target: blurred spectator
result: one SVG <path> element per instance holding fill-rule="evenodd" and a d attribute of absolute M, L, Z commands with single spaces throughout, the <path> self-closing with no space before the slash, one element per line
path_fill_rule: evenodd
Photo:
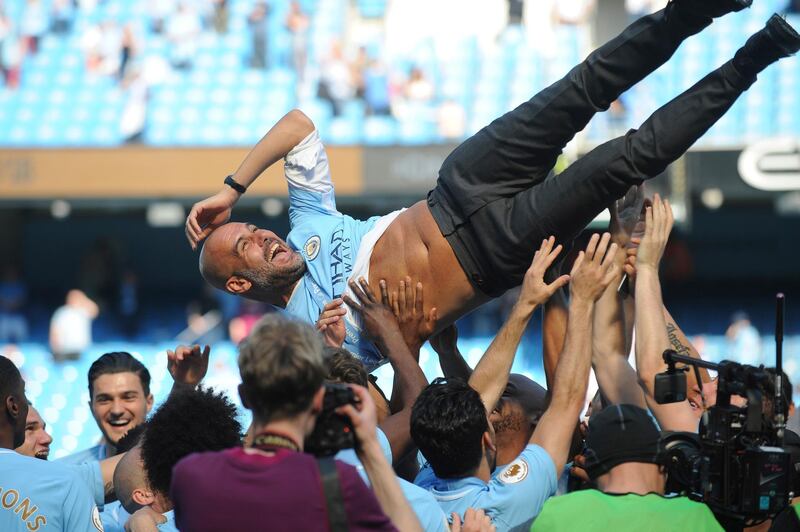
<path fill-rule="evenodd" d="M 90 298 L 94 300 L 103 308 L 118 297 L 120 274 L 119 258 L 120 254 L 119 243 L 108 237 L 101 237 L 93 242 L 92 246 L 82 258 L 78 286 Z"/>
<path fill-rule="evenodd" d="M 230 14 L 227 0 L 213 0 L 213 6 L 212 25 L 215 31 L 219 34 L 224 34 L 228 33 L 229 15 Z"/>
<path fill-rule="evenodd" d="M 32 54 L 37 54 L 40 40 L 48 30 L 49 22 L 46 10 L 41 0 L 27 0 L 27 4 L 23 12 L 20 24 L 20 31 L 26 42 L 26 50 Z"/>
<path fill-rule="evenodd" d="M 6 267 L 0 280 L 0 343 L 17 343 L 25 341 L 28 335 L 28 325 L 24 310 L 27 299 L 27 289 L 16 268 L 9 266 Z"/>
<path fill-rule="evenodd" d="M 517 26 L 522 25 L 523 21 L 524 5 L 525 4 L 524 0 L 508 0 L 508 26 Z"/>
<path fill-rule="evenodd" d="M 19 86 L 21 65 L 24 53 L 24 44 L 21 38 L 17 34 L 11 21 L 4 13 L 0 4 L 0 74 L 4 76 L 5 85 L 12 90 Z"/>
<path fill-rule="evenodd" d="M 351 73 L 354 89 L 354 96 L 362 101 L 365 97 L 365 73 L 370 63 L 370 59 L 367 52 L 366 47 L 362 46 L 358 50 L 355 59 L 350 63 Z"/>
<path fill-rule="evenodd" d="M 726 331 L 726 335 L 728 342 L 728 358 L 744 364 L 757 365 L 761 363 L 761 339 L 758 331 L 752 324 L 747 313 L 740 311 L 734 314 L 731 319 L 731 323 Z"/>
<path fill-rule="evenodd" d="M 322 61 L 318 92 L 318 96 L 322 99 L 330 102 L 333 108 L 333 116 L 340 116 L 343 104 L 354 96 L 355 89 L 352 71 L 339 42 L 335 41 L 331 46 L 328 56 Z"/>
<path fill-rule="evenodd" d="M 176 337 L 181 343 L 201 343 L 212 344 L 223 339 L 224 333 L 222 314 L 217 301 L 213 293 L 215 289 L 204 283 L 202 296 L 190 302 L 187 306 L 187 328 Z"/>
<path fill-rule="evenodd" d="M 123 274 L 120 285 L 119 304 L 118 309 L 124 334 L 129 339 L 134 337 L 137 333 L 139 328 L 140 310 L 140 306 L 138 290 L 138 278 L 135 272 L 131 270 L 127 270 Z"/>
<path fill-rule="evenodd" d="M 72 27 L 73 9 L 73 3 L 69 0 L 54 0 L 52 7 L 52 16 L 51 29 L 54 34 L 63 35 L 69 33 Z"/>
<path fill-rule="evenodd" d="M 124 80 L 129 65 L 131 61 L 137 53 L 138 45 L 136 35 L 132 24 L 128 23 L 123 27 L 121 39 L 120 56 L 120 60 L 118 76 L 120 80 Z"/>
<path fill-rule="evenodd" d="M 466 130 L 466 113 L 462 105 L 451 99 L 446 99 L 440 106 L 438 110 L 438 130 L 441 137 L 448 140 L 455 140 L 463 138 Z"/>
<path fill-rule="evenodd" d="M 170 15 L 175 9 L 175 0 L 148 0 L 147 14 L 152 24 L 152 29 L 154 33 L 159 34 L 163 33 L 165 30 L 166 21 Z"/>
<path fill-rule="evenodd" d="M 55 361 L 78 360 L 83 352 L 92 344 L 91 323 L 99 315 L 99 309 L 96 303 L 91 300 L 82 291 L 73 289 L 67 293 L 65 305 L 57 309 L 52 317 L 50 325 L 50 347 Z"/>
<path fill-rule="evenodd" d="M 405 88 L 405 93 L 406 99 L 410 102 L 427 102 L 433 99 L 435 90 L 433 84 L 426 76 L 421 67 L 413 66 L 409 74 L 409 78 Z"/>
<path fill-rule="evenodd" d="M 116 76 L 119 72 L 122 58 L 123 35 L 116 23 L 108 19 L 99 25 L 92 25 L 82 34 L 81 45 L 86 56 L 86 67 L 88 71 L 106 75 Z"/>
<path fill-rule="evenodd" d="M 148 91 L 149 87 L 145 77 L 137 68 L 129 71 L 123 83 L 125 102 L 120 121 L 120 131 L 126 143 L 137 143 L 141 141 L 146 125 L 147 115 Z"/>
<path fill-rule="evenodd" d="M 196 11 L 186 2 L 180 2 L 177 11 L 170 16 L 166 24 L 166 35 L 172 46 L 171 61 L 174 68 L 181 69 L 190 69 L 197 46 L 197 40 L 202 28 Z"/>
<path fill-rule="evenodd" d="M 250 300 L 244 300 L 242 304 L 240 314 L 231 320 L 229 324 L 229 336 L 231 341 L 237 345 L 243 341 L 250 333 L 258 321 L 264 314 L 267 311 L 263 304 Z"/>
<path fill-rule="evenodd" d="M 592 13 L 595 6 L 595 0 L 561 0 L 555 4 L 556 15 L 556 19 L 560 24 L 571 25 L 582 25 L 586 23 Z"/>
<path fill-rule="evenodd" d="M 293 0 L 290 5 L 290 9 L 287 18 L 286 25 L 291 34 L 292 58 L 292 65 L 300 81 L 302 81 L 307 59 L 308 33 L 310 22 L 308 15 L 303 11 L 299 1 Z"/>
<path fill-rule="evenodd" d="M 389 78 L 386 66 L 383 62 L 376 58 L 371 60 L 363 73 L 364 93 L 364 97 L 367 107 L 367 113 L 371 115 L 386 115 L 390 114 L 390 105 Z"/>
<path fill-rule="evenodd" d="M 269 7 L 266 2 L 258 1 L 254 6 L 248 17 L 248 25 L 251 33 L 252 45 L 250 60 L 250 65 L 252 68 L 265 69 L 269 68 L 268 31 L 268 21 Z"/>

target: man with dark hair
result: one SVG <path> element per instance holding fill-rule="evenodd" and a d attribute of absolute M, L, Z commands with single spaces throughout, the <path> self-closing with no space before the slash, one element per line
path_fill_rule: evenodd
<path fill-rule="evenodd" d="M 3 482 L 0 486 L 0 530 L 11 532 L 27 532 L 39 530 L 103 531 L 97 508 L 87 487 L 69 467 L 17 454 L 14 449 L 23 444 L 29 403 L 25 395 L 25 384 L 18 370 L 9 359 L 0 356 L 0 478 Z"/>
<path fill-rule="evenodd" d="M 394 286 L 407 274 L 431 288 L 430 305 L 439 309 L 438 331 L 483 303 L 520 284 L 531 259 L 531 244 L 554 234 L 560 242 L 571 242 L 597 214 L 635 185 L 660 174 L 710 128 L 755 81 L 757 75 L 770 64 L 800 50 L 800 36 L 777 14 L 729 61 L 652 114 L 641 127 L 595 148 L 557 176 L 550 173 L 562 149 L 598 112 L 606 110 L 619 96 L 670 59 L 683 40 L 711 25 L 712 19 L 749 6 L 751 0 L 674 0 L 662 10 L 635 21 L 617 37 L 594 51 L 568 74 L 466 140 L 447 157 L 440 168 L 437 184 L 426 198 L 407 209 L 361 222 L 338 211 L 326 153 L 314 123 L 298 109 L 288 113 L 259 141 L 217 194 L 194 205 L 186 221 L 186 235 L 194 249 L 207 237 L 200 259 L 200 271 L 206 281 L 219 289 L 275 305 L 313 324 L 326 303 L 346 292 L 346 280 L 363 276 L 374 285 L 379 278 Z M 263 172 L 283 158 L 289 193 L 290 233 L 285 241 L 273 232 L 245 223 L 227 223 L 236 202 Z M 384 361 L 374 347 L 361 339 L 358 321 L 348 316 L 347 348 L 359 356 L 370 370 Z"/>
<path fill-rule="evenodd" d="M 158 408 L 148 421 L 141 446 L 137 447 L 122 460 L 115 473 L 115 482 L 118 498 L 127 512 L 132 514 L 141 508 L 146 507 L 159 516 L 159 531 L 176 531 L 172 502 L 169 497 L 173 466 L 189 454 L 208 451 L 219 451 L 241 445 L 241 426 L 236 417 L 237 409 L 224 394 L 201 388 L 196 390 L 181 390 L 174 393 Z"/>
<path fill-rule="evenodd" d="M 717 532 L 723 529 L 707 506 L 684 497 L 664 497 L 666 478 L 665 469 L 661 463 L 660 432 L 653 419 L 645 409 L 632 405 L 622 404 L 609 406 L 590 419 L 586 440 L 585 469 L 591 479 L 596 482 L 597 489 L 582 490 L 548 500 L 533 525 L 534 531 L 579 530 L 583 531 L 630 530 L 683 530 Z"/>
<path fill-rule="evenodd" d="M 68 456 L 61 460 L 67 463 L 82 463 L 92 460 L 101 460 L 116 454 L 116 443 L 131 429 L 144 421 L 153 404 L 153 397 L 150 391 L 150 373 L 144 365 L 128 352 L 111 352 L 102 355 L 91 365 L 88 372 L 89 404 L 93 416 L 103 436 L 102 441 L 95 446 Z"/>
<path fill-rule="evenodd" d="M 262 318 L 239 348 L 239 367 L 242 380 L 239 390 L 243 405 L 254 413 L 251 436 L 246 447 L 191 455 L 181 460 L 173 469 L 170 498 L 174 504 L 177 528 L 191 530 L 324 530 L 340 516 L 343 525 L 352 530 L 364 529 L 393 530 L 392 522 L 402 530 L 418 530 L 419 526 L 378 444 L 375 408 L 368 392 L 363 387 L 351 387 L 360 404 L 340 407 L 338 413 L 350 417 L 359 455 L 375 490 L 374 494 L 367 488 L 353 467 L 337 461 L 320 463 L 303 451 L 306 437 L 312 433 L 318 416 L 322 410 L 326 369 L 322 354 L 322 339 L 311 326 L 273 313 Z M 343 507 L 328 508 L 329 487 L 323 491 L 321 470 L 328 466 L 335 475 Z"/>
<path fill-rule="evenodd" d="M 610 234 L 593 235 L 585 251 L 579 254 L 569 276 L 563 276 L 548 285 L 543 277 L 561 251 L 561 245 L 554 249 L 554 237 L 542 242 L 525 276 L 519 297 L 507 321 L 466 382 L 461 379 L 437 379 L 419 396 L 412 412 L 411 434 L 428 464 L 417 477 L 416 483 L 431 490 L 445 511 L 461 514 L 469 507 L 483 509 L 499 530 L 521 529 L 530 525 L 547 498 L 555 494 L 559 472 L 563 469 L 586 392 L 591 360 L 592 319 L 595 303 L 610 282 L 616 268 L 613 261 L 617 245 L 609 244 Z M 527 445 L 519 456 L 496 473 L 497 455 L 496 435 L 489 418 L 508 386 L 509 373 L 522 335 L 536 307 L 543 304 L 569 280 L 571 296 L 565 343 L 558 363 L 549 405 L 539 419 Z"/>

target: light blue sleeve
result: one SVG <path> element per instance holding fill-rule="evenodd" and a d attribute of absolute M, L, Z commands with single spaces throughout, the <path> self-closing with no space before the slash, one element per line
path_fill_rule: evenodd
<path fill-rule="evenodd" d="M 174 511 L 170 511 L 162 515 L 164 515 L 167 519 L 166 523 L 158 524 L 157 527 L 160 532 L 179 532 L 175 523 Z"/>
<path fill-rule="evenodd" d="M 541 510 L 546 500 L 556 493 L 558 478 L 554 462 L 548 453 L 539 445 L 529 444 L 518 458 L 506 466 L 489 481 L 487 497 L 481 501 L 480 507 L 493 509 L 492 518 L 498 529 L 524 526 L 528 527 Z"/>
<path fill-rule="evenodd" d="M 315 130 L 289 152 L 285 158 L 284 171 L 288 186 L 289 204 L 289 214 L 292 227 L 298 225 L 305 214 L 339 214 L 336 208 L 334 189 L 330 174 L 327 156 L 325 149 L 316 130 Z"/>
<path fill-rule="evenodd" d="M 422 527 L 425 532 L 449 532 L 449 528 L 446 516 L 439 504 L 430 492 L 414 484 L 398 478 L 403 493 L 419 520 Z"/>
<path fill-rule="evenodd" d="M 103 532 L 103 527 L 98 509 L 95 504 L 88 488 L 82 480 L 73 474 L 69 468 L 65 468 L 66 491 L 62 505 L 64 521 L 64 530 L 69 531 Z"/>
<path fill-rule="evenodd" d="M 94 499 L 96 505 L 102 512 L 105 501 L 105 496 L 100 465 L 99 461 L 90 461 L 77 464 L 66 464 L 65 466 L 74 471 L 75 473 L 88 488 Z"/>
<path fill-rule="evenodd" d="M 119 501 L 115 501 L 105 506 L 107 507 L 99 514 L 104 527 L 104 532 L 124 532 L 124 527 L 130 516 L 124 509 Z"/>
<path fill-rule="evenodd" d="M 377 430 L 377 438 L 384 455 L 390 465 L 393 463 L 392 452 L 391 445 L 386 434 L 379 427 Z"/>

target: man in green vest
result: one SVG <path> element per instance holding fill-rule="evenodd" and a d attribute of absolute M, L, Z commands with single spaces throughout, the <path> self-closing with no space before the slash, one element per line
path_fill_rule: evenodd
<path fill-rule="evenodd" d="M 586 439 L 586 470 L 590 478 L 595 481 L 597 489 L 579 491 L 549 499 L 531 527 L 533 531 L 582 530 L 647 531 L 652 532 L 683 530 L 696 532 L 724 530 L 707 506 L 684 497 L 664 497 L 666 477 L 664 468 L 660 465 L 659 450 L 660 433 L 648 411 L 633 405 L 621 404 L 609 406 L 591 419 Z"/>

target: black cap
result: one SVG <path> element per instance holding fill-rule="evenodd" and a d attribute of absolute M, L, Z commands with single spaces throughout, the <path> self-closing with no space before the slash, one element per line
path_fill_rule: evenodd
<path fill-rule="evenodd" d="M 537 424 L 547 406 L 547 390 L 537 383 L 524 375 L 518 374 L 511 374 L 506 387 L 500 399 L 515 401 L 521 406 L 531 424 Z"/>
<path fill-rule="evenodd" d="M 609 406 L 590 419 L 586 439 L 586 449 L 584 453 L 586 460 L 585 468 L 590 478 L 594 479 L 606 473 L 616 465 L 629 462 L 659 463 L 660 433 L 656 423 L 647 411 L 634 405 L 623 404 Z"/>

